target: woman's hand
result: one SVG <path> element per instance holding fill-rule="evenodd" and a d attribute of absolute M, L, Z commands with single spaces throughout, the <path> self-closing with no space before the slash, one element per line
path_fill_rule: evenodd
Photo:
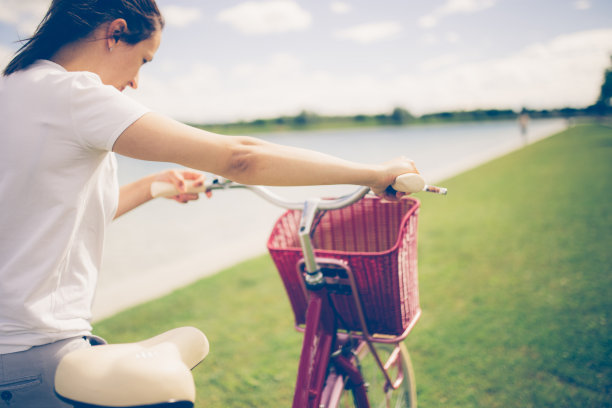
<path fill-rule="evenodd" d="M 177 169 L 163 171 L 155 176 L 154 181 L 163 181 L 172 183 L 181 193 L 167 198 L 174 200 L 181 203 L 186 203 L 193 200 L 197 200 L 199 197 L 199 193 L 185 193 L 186 187 L 185 181 L 189 180 L 193 182 L 195 188 L 204 185 L 205 179 L 205 175 L 191 170 Z M 211 198 L 212 192 L 206 192 L 207 197 Z"/>
<path fill-rule="evenodd" d="M 150 175 L 126 185 L 120 188 L 118 208 L 115 214 L 115 219 L 152 199 L 151 190 L 151 184 L 155 181 L 161 181 L 168 182 L 174 185 L 181 193 L 169 198 L 181 203 L 186 203 L 189 201 L 198 199 L 198 193 L 186 193 L 186 180 L 193 181 L 198 186 L 203 186 L 206 177 L 201 173 L 190 170 L 177 169 L 175 170 L 168 170 L 158 173 Z M 211 193 L 209 191 L 206 195 L 210 197 Z"/>
<path fill-rule="evenodd" d="M 398 200 L 407 193 L 397 191 L 391 187 L 397 177 L 406 173 L 419 173 L 413 160 L 404 157 L 400 157 L 385 163 L 381 166 L 380 181 L 376 184 L 370 186 L 371 190 L 378 196 L 384 199 L 392 201 Z"/>

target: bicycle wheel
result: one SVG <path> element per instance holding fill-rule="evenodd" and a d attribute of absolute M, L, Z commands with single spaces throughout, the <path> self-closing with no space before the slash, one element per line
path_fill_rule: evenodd
<path fill-rule="evenodd" d="M 385 378 L 368 347 L 363 347 L 358 354 L 362 374 L 367 386 L 367 392 L 369 403 L 371 408 L 416 408 L 417 404 L 416 397 L 416 389 L 413 370 L 409 354 L 404 344 L 400 342 L 400 354 L 394 365 L 389 370 L 389 374 L 392 380 L 395 380 L 400 374 L 403 375 L 403 380 L 400 386 L 395 390 L 391 389 L 385 393 Z M 354 399 L 351 391 L 344 389 L 337 403 L 333 408 L 341 408 L 358 406 Z M 390 344 L 375 343 L 374 346 L 383 363 L 385 362 L 394 350 L 395 346 Z"/>

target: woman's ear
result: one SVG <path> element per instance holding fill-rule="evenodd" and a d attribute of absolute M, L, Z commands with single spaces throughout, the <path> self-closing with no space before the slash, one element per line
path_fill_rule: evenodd
<path fill-rule="evenodd" d="M 127 32 L 127 22 L 123 19 L 116 19 L 109 23 L 107 28 L 106 37 L 109 51 L 112 51 L 113 48 L 119 41 L 122 38 L 123 34 Z"/>

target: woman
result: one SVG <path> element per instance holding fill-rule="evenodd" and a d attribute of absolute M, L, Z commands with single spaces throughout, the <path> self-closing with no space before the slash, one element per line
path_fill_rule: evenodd
<path fill-rule="evenodd" d="M 111 220 L 151 199 L 150 186 L 153 180 L 170 181 L 183 192 L 185 180 L 203 183 L 203 175 L 194 171 L 166 171 L 118 188 L 114 152 L 137 159 L 172 162 L 248 184 L 283 185 L 348 184 L 366 185 L 379 195 L 394 198 L 395 192 L 387 188 L 399 174 L 417 172 L 411 160 L 399 159 L 383 165 L 367 165 L 349 162 L 315 152 L 272 144 L 248 137 L 229 137 L 198 130 L 148 110 L 120 93 L 127 87 L 137 88 L 139 68 L 152 60 L 160 44 L 164 20 L 153 0 L 53 0 L 49 10 L 33 37 L 20 49 L 0 78 L 0 191 L 2 198 L 0 221 L 0 365 L 0 397 L 11 407 L 60 407 L 65 405 L 53 395 L 53 375 L 59 359 L 67 352 L 91 344 L 90 310 L 100 263 L 105 228 Z M 173 198 L 181 202 L 197 199 L 197 195 L 182 193 Z"/>

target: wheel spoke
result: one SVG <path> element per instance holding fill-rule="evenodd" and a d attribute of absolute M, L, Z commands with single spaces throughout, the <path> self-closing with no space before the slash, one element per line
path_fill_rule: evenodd
<path fill-rule="evenodd" d="M 403 380 L 398 389 L 385 391 L 386 380 L 375 359 L 366 346 L 360 354 L 359 359 L 362 374 L 367 385 L 367 391 L 369 403 L 372 408 L 416 408 L 416 394 L 414 386 L 414 377 L 409 355 L 405 347 L 401 344 L 400 355 L 396 361 L 389 369 L 389 375 L 393 382 L 400 374 L 403 375 Z M 395 347 L 394 345 L 377 343 L 374 346 L 382 361 L 387 361 Z M 338 407 L 354 407 L 355 404 L 351 390 L 344 390 L 339 402 Z"/>

